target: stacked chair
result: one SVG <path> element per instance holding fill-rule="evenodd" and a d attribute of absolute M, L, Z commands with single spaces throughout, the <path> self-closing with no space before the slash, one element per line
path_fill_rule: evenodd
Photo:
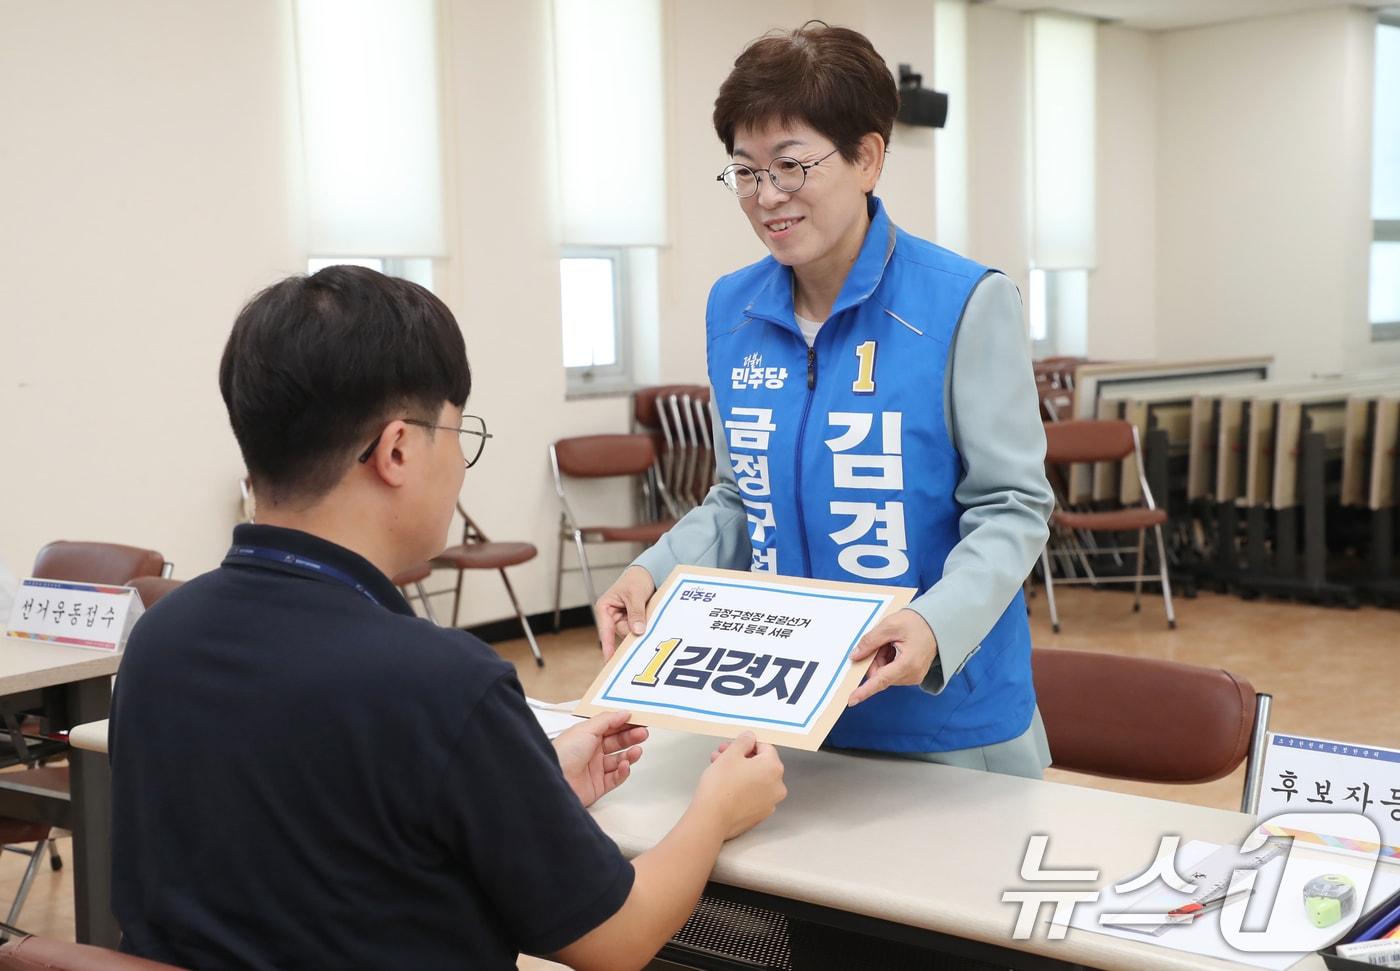
<path fill-rule="evenodd" d="M 633 431 L 651 435 L 657 447 L 658 473 L 663 489 L 647 492 L 647 483 L 643 483 L 643 497 L 654 517 L 658 517 L 663 506 L 670 517 L 678 518 L 703 500 L 714 480 L 714 431 L 710 408 L 710 389 L 703 385 L 669 385 L 638 390 L 633 397 Z"/>

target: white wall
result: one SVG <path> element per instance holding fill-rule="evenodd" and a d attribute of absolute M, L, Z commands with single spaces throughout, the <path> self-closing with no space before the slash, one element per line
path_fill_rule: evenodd
<path fill-rule="evenodd" d="M 1097 265 L 1089 277 L 1087 352 L 1092 357 L 1114 360 L 1150 359 L 1157 354 L 1155 246 L 1157 218 L 1156 180 L 1157 120 L 1157 38 L 1147 32 L 1104 25 L 1097 31 L 1097 121 L 1096 198 Z"/>
<path fill-rule="evenodd" d="M 253 292 L 304 264 L 290 66 L 290 7 L 280 0 L 253 0 L 235 5 L 156 0 L 116 5 L 99 0 L 76 0 L 63 4 L 0 4 L 0 108 L 0 184 L 5 199 L 0 219 L 0 407 L 11 443 L 9 467 L 0 479 L 0 555 L 17 575 L 26 575 L 40 546 L 57 538 L 105 540 L 155 547 L 175 563 L 180 577 L 208 569 L 222 558 L 237 511 L 237 482 L 242 470 L 216 385 L 218 358 L 236 311 Z"/>
<path fill-rule="evenodd" d="M 19 188 L 7 217 L 24 230 L 0 235 L 5 294 L 3 413 L 46 435 L 26 474 L 4 477 L 3 508 L 31 510 L 6 522 L 0 555 L 22 574 L 43 542 L 61 536 L 137 543 L 161 549 L 185 578 L 217 565 L 237 516 L 236 482 L 243 469 L 216 388 L 217 359 L 237 308 L 257 289 L 306 265 L 289 0 L 264 0 L 240 9 L 143 0 L 115 13 L 92 1 L 65 9 L 5 6 L 0 22 L 0 83 L 29 97 L 8 101 L 3 130 L 15 134 L 0 179 Z M 546 464 L 547 442 L 565 435 L 628 430 L 628 401 L 620 397 L 566 401 L 560 347 L 549 2 L 492 2 L 487 17 L 476 0 L 443 0 L 444 76 L 452 253 L 437 265 L 437 287 L 462 324 L 474 375 L 473 405 L 497 435 L 464 487 L 464 501 L 490 535 L 536 542 L 542 557 L 513 573 L 527 612 L 551 606 L 557 508 Z M 660 381 L 704 381 L 704 302 L 713 279 L 764 254 L 732 198 L 712 180 L 726 159 L 709 121 L 716 91 L 741 48 L 769 27 L 789 28 L 822 13 L 814 0 L 798 0 L 756 8 L 733 0 L 703 7 L 674 0 L 667 5 L 672 241 L 660 258 L 661 327 L 649 356 Z M 932 227 L 931 146 L 926 133 L 902 134 L 886 181 L 904 224 L 924 233 Z M 931 53 L 931 2 L 901 0 L 900 7 L 872 12 L 870 30 L 917 64 L 921 45 Z M 471 577 L 463 621 L 507 617 L 510 608 L 497 578 Z M 606 521 L 629 515 L 627 490 L 599 483 L 579 490 L 583 516 Z M 565 604 L 585 602 L 577 574 L 566 578 Z M 598 557 L 604 563 L 625 563 L 633 551 L 621 546 Z M 864 20 L 866 3 L 829 12 Z"/>
<path fill-rule="evenodd" d="M 1126 28 L 1100 27 L 1097 39 L 1097 265 L 1089 277 L 1087 353 L 1094 357 L 1118 359 L 1145 358 L 1155 355 L 1155 186 L 1156 60 L 1154 35 Z M 970 242 L 968 255 L 1007 274 L 1028 298 L 1029 242 L 1027 172 L 1028 134 L 1026 120 L 1028 94 L 1026 16 L 1018 11 L 973 4 L 968 15 Z"/>
<path fill-rule="evenodd" d="M 451 257 L 438 265 L 436 287 L 462 326 L 473 377 L 470 409 L 485 418 L 493 435 L 480 463 L 467 474 L 462 495 L 465 506 L 490 538 L 531 541 L 541 550 L 538 559 L 510 571 L 523 607 L 529 614 L 552 608 L 558 508 L 548 467 L 547 448 L 552 440 L 572 435 L 628 431 L 630 421 L 625 397 L 566 400 L 560 324 L 559 230 L 554 171 L 550 5 L 544 0 L 493 3 L 490 16 L 483 16 L 476 0 L 444 0 L 445 88 L 452 231 Z M 497 574 L 469 574 L 461 620 L 468 624 L 510 616 L 512 610 Z M 616 522 L 630 515 L 628 493 L 610 483 L 585 483 L 578 488 L 581 516 Z M 565 575 L 565 606 L 586 602 L 580 575 Z M 598 558 L 602 564 L 630 559 L 627 547 L 601 549 Z M 439 573 L 430 586 L 441 587 L 454 577 Z M 438 600 L 439 616 L 445 619 L 451 598 Z M 609 582 L 614 573 L 600 569 L 600 582 Z"/>
<path fill-rule="evenodd" d="M 43 542 L 61 536 L 154 545 L 188 578 L 218 563 L 237 513 L 236 482 L 242 468 L 215 385 L 218 356 L 238 306 L 261 286 L 305 266 L 289 0 L 254 0 L 236 7 L 139 0 L 115 13 L 95 0 L 0 7 L 0 89 L 22 94 L 0 103 L 0 180 L 8 199 L 0 218 L 0 407 L 18 444 L 12 473 L 0 478 L 0 557 L 22 574 Z M 1340 10 L 1155 35 L 1106 26 L 1099 31 L 1099 262 L 1091 287 L 1089 353 L 1111 358 L 1273 351 L 1287 373 L 1334 368 L 1400 355 L 1400 342 L 1371 348 L 1365 325 L 1371 18 Z M 527 612 L 551 606 L 556 508 L 544 455 L 553 437 L 628 429 L 625 397 L 565 401 L 560 341 L 549 0 L 458 0 L 443 0 L 451 257 L 438 263 L 438 288 L 461 321 L 476 382 L 472 404 L 497 434 L 464 488 L 464 500 L 492 536 L 536 542 L 541 558 L 512 572 Z M 764 254 L 735 203 L 713 179 L 726 159 L 709 121 L 716 91 L 742 47 L 766 30 L 822 17 L 867 31 L 885 56 L 932 75 L 933 0 L 776 0 L 770 3 L 666 1 L 671 242 L 659 257 L 660 330 L 647 352 L 653 377 L 664 382 L 704 380 L 704 302 L 713 279 Z M 950 93 L 969 123 L 969 253 L 1026 287 L 1024 18 L 1020 13 L 979 4 L 969 7 L 968 91 Z M 899 222 L 914 233 L 933 234 L 934 132 L 897 128 L 881 191 Z M 495 576 L 472 577 L 462 619 L 470 624 L 510 615 Z M 625 490 L 603 486 L 579 491 L 586 516 L 604 520 L 629 514 Z M 577 575 L 566 581 L 566 605 L 585 602 Z M 622 546 L 601 560 L 621 564 L 633 551 Z"/>
<path fill-rule="evenodd" d="M 771 28 L 799 24 L 811 16 L 812 3 L 795 0 L 754 5 L 735 0 L 716 0 L 703 4 L 682 0 L 668 0 L 666 5 L 670 192 L 671 241 L 661 258 L 661 304 L 660 379 L 661 383 L 705 382 L 705 308 L 710 287 L 718 277 L 763 257 L 767 250 L 755 236 L 733 195 L 714 179 L 729 161 L 712 127 L 712 111 L 719 87 L 744 46 Z"/>
<path fill-rule="evenodd" d="M 1024 298 L 1028 292 L 1027 151 L 1027 62 L 1023 14 L 982 4 L 970 6 L 968 11 L 969 217 L 969 256 L 1003 272 L 1015 282 Z"/>
<path fill-rule="evenodd" d="M 1374 16 L 1358 9 L 1341 8 L 1166 33 L 1160 43 L 1158 156 L 1157 323 L 1159 354 L 1171 357 L 1274 353 L 1279 376 L 1302 376 L 1396 355 L 1400 347 L 1370 344 L 1366 318 L 1371 79 Z"/>
<path fill-rule="evenodd" d="M 489 534 L 534 541 L 542 558 L 513 572 L 527 613 L 552 606 L 556 508 L 543 457 L 549 440 L 565 435 L 628 430 L 628 402 L 621 397 L 565 401 L 559 339 L 556 216 L 553 203 L 548 0 L 494 4 L 491 18 L 479 17 L 473 0 L 451 0 L 446 5 L 455 160 L 449 163 L 457 183 L 457 244 L 442 291 L 463 325 L 476 384 L 472 405 L 502 429 L 481 467 L 469 474 L 463 497 Z M 728 161 L 710 120 L 717 91 L 743 47 L 770 29 L 790 29 L 815 16 L 868 31 L 893 68 L 900 59 L 922 66 L 932 76 L 932 0 L 786 0 L 757 6 L 737 0 L 701 4 L 672 0 L 665 4 L 670 238 L 659 259 L 660 327 L 653 354 L 657 381 L 705 383 L 704 309 L 713 280 L 766 254 L 734 199 L 714 178 Z M 933 228 L 933 133 L 900 127 L 880 190 L 905 228 L 930 235 Z M 510 609 L 495 576 L 472 578 L 464 623 L 507 616 Z M 629 515 L 625 491 L 602 483 L 581 492 L 598 517 Z M 498 176 L 500 156 L 509 156 L 513 170 L 508 191 L 481 191 L 478 185 Z M 565 605 L 585 602 L 580 576 L 565 576 Z M 602 562 L 625 563 L 635 551 L 617 546 L 601 554 Z M 482 98 L 479 92 L 497 89 L 504 76 L 513 83 L 511 98 Z M 605 584 L 617 571 L 603 569 L 598 582 Z M 482 136 L 499 149 L 482 153 Z"/>
<path fill-rule="evenodd" d="M 915 235 L 931 240 L 936 238 L 934 179 L 936 129 L 896 124 L 891 140 L 889 153 L 878 190 L 898 226 Z M 854 15 L 843 23 L 864 32 L 883 57 L 897 79 L 899 63 L 909 63 L 915 72 L 922 74 L 924 87 L 933 87 L 934 25 L 934 4 L 929 0 L 865 0 L 859 19 Z"/>

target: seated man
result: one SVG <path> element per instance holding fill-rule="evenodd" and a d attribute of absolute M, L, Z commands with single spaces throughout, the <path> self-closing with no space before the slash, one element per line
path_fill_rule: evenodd
<path fill-rule="evenodd" d="M 690 809 L 661 844 L 629 863 L 584 808 L 627 778 L 647 731 L 627 725 L 626 714 L 597 716 L 550 743 L 531 715 L 512 667 L 472 636 L 418 619 L 388 578 L 442 550 L 465 470 L 486 442 L 480 425 L 459 436 L 471 380 L 461 333 L 446 306 L 420 286 L 358 267 L 336 266 L 269 287 L 243 308 L 224 351 L 219 384 L 258 499 L 257 525 L 238 525 L 223 564 L 160 601 L 134 629 L 118 679 L 111 718 L 113 797 L 113 905 L 129 952 L 192 968 L 514 968 L 519 951 L 552 956 L 577 968 L 640 968 L 685 921 L 724 842 L 767 817 L 784 794 L 777 752 L 744 734 L 704 770 Z"/>

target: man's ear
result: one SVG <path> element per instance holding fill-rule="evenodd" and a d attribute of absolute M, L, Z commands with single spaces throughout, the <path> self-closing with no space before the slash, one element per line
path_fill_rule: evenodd
<path fill-rule="evenodd" d="M 383 429 L 376 448 L 366 464 L 375 475 L 387 486 L 397 488 L 403 486 L 407 480 L 407 458 L 405 451 L 409 445 L 410 428 L 404 421 L 397 419 L 388 423 Z"/>
<path fill-rule="evenodd" d="M 862 178 L 862 189 L 866 192 L 873 192 L 881 174 L 886 155 L 886 144 L 882 136 L 873 131 L 864 135 L 859 143 L 858 154 L 858 164 Z"/>

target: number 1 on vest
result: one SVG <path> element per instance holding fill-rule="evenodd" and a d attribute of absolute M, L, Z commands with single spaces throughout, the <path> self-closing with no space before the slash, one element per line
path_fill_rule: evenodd
<path fill-rule="evenodd" d="M 659 673 L 671 655 L 681 642 L 681 638 L 672 638 L 657 645 L 656 652 L 652 659 L 641 672 L 632 679 L 632 684 L 642 686 L 655 686 L 658 682 Z"/>
<path fill-rule="evenodd" d="M 858 345 L 855 350 L 858 361 L 858 374 L 852 385 L 852 392 L 863 394 L 871 394 L 875 392 L 874 370 L 876 354 L 876 342 L 872 340 Z"/>

